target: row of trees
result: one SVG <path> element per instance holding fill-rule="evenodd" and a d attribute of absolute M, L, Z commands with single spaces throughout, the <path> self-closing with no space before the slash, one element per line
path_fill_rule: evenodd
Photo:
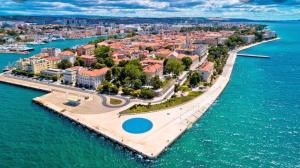
<path fill-rule="evenodd" d="M 209 61 L 214 62 L 215 65 L 214 66 L 217 73 L 217 74 L 221 74 L 223 72 L 223 68 L 226 63 L 228 56 L 228 51 L 229 51 L 227 46 L 223 45 L 216 45 L 218 46 L 213 46 L 209 48 L 209 52 L 208 59 Z"/>
<path fill-rule="evenodd" d="M 184 57 L 181 61 L 174 58 L 166 59 L 164 61 L 164 74 L 171 74 L 175 77 L 176 77 L 184 70 L 189 70 L 191 65 L 192 65 L 192 59 L 189 57 Z"/>
<path fill-rule="evenodd" d="M 16 69 L 12 71 L 13 74 L 25 76 L 30 77 L 34 77 L 34 74 L 35 73 L 22 70 L 18 70 Z"/>
<path fill-rule="evenodd" d="M 26 76 L 29 77 L 33 77 L 35 76 L 33 72 L 30 72 L 22 70 L 16 70 L 18 69 L 14 70 L 13 69 L 12 73 L 18 75 Z M 55 81 L 59 80 L 58 79 L 58 77 L 54 75 L 38 74 L 36 76 L 43 79 L 47 79 Z"/>
<path fill-rule="evenodd" d="M 148 88 L 144 88 L 135 90 L 135 89 L 128 87 L 124 87 L 122 90 L 124 95 L 129 95 L 135 97 L 137 97 L 145 99 L 150 99 L 154 98 L 156 94 L 155 93 L 152 89 Z M 106 80 L 104 80 L 102 85 L 100 85 L 97 89 L 98 92 L 106 94 L 117 94 L 119 93 L 119 89 L 115 84 L 111 83 Z"/>

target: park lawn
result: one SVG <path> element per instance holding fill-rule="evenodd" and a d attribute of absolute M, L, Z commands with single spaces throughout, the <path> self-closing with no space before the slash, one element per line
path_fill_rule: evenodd
<path fill-rule="evenodd" d="M 160 104 L 152 105 L 135 105 L 128 109 L 120 113 L 123 114 L 135 114 L 148 112 L 160 110 L 169 108 L 174 107 L 181 104 L 185 103 L 197 97 L 203 93 L 199 91 L 191 91 L 187 96 L 179 97 L 173 97 L 165 102 Z"/>
<path fill-rule="evenodd" d="M 110 98 L 110 104 L 114 105 L 118 105 L 122 103 L 122 101 L 120 99 Z"/>

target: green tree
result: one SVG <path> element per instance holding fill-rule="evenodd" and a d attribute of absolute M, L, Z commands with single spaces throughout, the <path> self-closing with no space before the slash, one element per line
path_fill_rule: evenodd
<path fill-rule="evenodd" d="M 180 84 L 179 86 L 179 84 L 175 84 L 174 89 L 174 91 L 175 93 L 179 91 Z"/>
<path fill-rule="evenodd" d="M 113 58 L 112 57 L 108 57 L 104 59 L 104 64 L 109 67 L 112 67 L 114 64 Z"/>
<path fill-rule="evenodd" d="M 225 43 L 225 44 L 229 49 L 233 49 L 240 45 L 244 44 L 244 43 L 241 37 L 240 36 L 235 34 L 235 35 L 230 36 L 228 39 Z"/>
<path fill-rule="evenodd" d="M 133 30 L 132 32 L 128 33 L 126 37 L 129 38 L 136 36 L 136 34 Z"/>
<path fill-rule="evenodd" d="M 121 67 L 125 67 L 129 62 L 130 61 L 123 60 L 119 62 L 118 66 Z"/>
<path fill-rule="evenodd" d="M 150 52 L 151 52 L 155 50 L 151 47 L 149 46 L 144 49 L 147 50 Z"/>
<path fill-rule="evenodd" d="M 57 64 L 59 65 L 57 65 L 59 69 L 64 69 L 62 70 L 72 67 L 72 63 L 68 60 L 63 60 L 59 63 Z"/>
<path fill-rule="evenodd" d="M 112 74 L 115 78 L 119 78 L 123 68 L 121 67 L 115 66 L 113 67 L 112 68 Z"/>
<path fill-rule="evenodd" d="M 112 70 L 108 70 L 106 74 L 105 75 L 105 80 L 110 81 L 112 80 Z"/>
<path fill-rule="evenodd" d="M 111 56 L 112 52 L 111 54 L 111 48 L 108 46 L 99 46 L 101 47 L 97 47 L 94 52 L 95 56 L 98 58 L 102 58 L 104 59 Z"/>
<path fill-rule="evenodd" d="M 256 41 L 259 42 L 263 40 L 263 33 L 261 32 L 255 32 L 255 34 L 254 34 L 256 38 Z"/>
<path fill-rule="evenodd" d="M 84 66 L 85 63 L 82 57 L 76 57 L 76 61 L 74 62 L 74 66 Z"/>
<path fill-rule="evenodd" d="M 150 85 L 154 88 L 152 89 L 156 89 L 154 90 L 161 88 L 163 84 L 164 83 L 160 80 L 159 76 L 156 75 L 155 77 L 151 78 L 150 83 Z"/>
<path fill-rule="evenodd" d="M 168 74 L 173 74 L 173 76 L 177 76 L 183 71 L 184 67 L 184 66 L 181 61 L 178 60 L 174 58 L 170 58 L 172 59 L 168 59 L 164 68 L 164 71 Z"/>
<path fill-rule="evenodd" d="M 94 52 L 96 59 L 97 57 L 97 62 L 103 64 L 104 64 L 109 67 L 113 66 L 114 64 L 112 57 L 112 52 L 110 47 L 108 46 L 99 46 L 101 47 L 97 47 Z"/>
<path fill-rule="evenodd" d="M 101 84 L 97 89 L 98 92 L 108 94 L 117 94 L 119 90 L 118 87 L 111 83 L 105 80 L 102 82 L 102 86 Z"/>
<path fill-rule="evenodd" d="M 147 88 L 143 88 L 142 90 L 141 88 L 141 92 L 139 97 L 145 99 L 151 99 L 155 97 L 155 92 L 151 89 Z"/>
<path fill-rule="evenodd" d="M 189 78 L 190 81 L 190 85 L 193 87 L 197 86 L 201 81 L 201 76 L 199 72 L 192 72 Z"/>
<path fill-rule="evenodd" d="M 143 84 L 144 80 L 144 74 L 142 66 L 139 62 L 138 60 L 132 60 L 128 62 L 122 70 L 120 77 L 124 84 L 125 80 L 126 79 L 130 84 L 131 82 L 129 81 L 132 81 L 136 79 L 140 79 L 142 82 Z"/>
<path fill-rule="evenodd" d="M 184 57 L 183 59 L 182 57 L 182 62 L 185 67 L 185 70 L 189 70 L 191 65 L 192 65 L 192 59 L 189 57 Z"/>
<path fill-rule="evenodd" d="M 219 46 L 214 46 L 209 49 L 209 53 L 208 58 L 209 61 L 214 62 L 216 71 L 219 74 L 221 74 L 223 70 L 223 68 L 226 63 L 226 61 L 228 57 L 228 49 L 227 47 L 222 45 L 217 45 Z"/>
<path fill-rule="evenodd" d="M 142 87 L 142 83 L 140 79 L 137 79 L 133 80 L 133 85 L 134 89 L 140 89 Z"/>
<path fill-rule="evenodd" d="M 124 95 L 131 95 L 134 91 L 135 90 L 129 87 L 124 87 L 122 90 Z"/>
<path fill-rule="evenodd" d="M 104 67 L 105 67 L 105 65 L 97 62 L 93 62 L 95 63 L 92 63 L 91 67 L 94 69 L 100 69 Z"/>

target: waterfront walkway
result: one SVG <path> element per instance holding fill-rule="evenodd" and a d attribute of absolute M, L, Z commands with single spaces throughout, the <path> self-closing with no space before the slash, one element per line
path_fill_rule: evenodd
<path fill-rule="evenodd" d="M 34 101 L 76 122 L 81 124 L 98 133 L 141 154 L 150 158 L 156 158 L 186 130 L 191 127 L 193 123 L 197 121 L 214 102 L 223 91 L 230 79 L 237 54 L 240 50 L 257 45 L 262 43 L 258 43 L 230 52 L 226 65 L 224 67 L 223 72 L 218 78 L 213 86 L 200 96 L 189 102 L 175 107 L 150 113 L 120 116 L 119 113 L 137 102 L 131 102 L 127 105 L 116 109 L 103 106 L 99 102 L 104 101 L 96 94 L 85 93 L 78 91 L 41 84 L 28 81 L 23 81 L 19 79 L 10 78 L 2 75 L 0 77 L 0 81 L 42 90 L 46 91 L 51 93 L 35 98 Z M 153 128 L 148 132 L 141 134 L 131 134 L 122 129 L 122 125 L 126 120 L 137 117 L 145 118 L 153 122 Z M 66 105 L 68 95 L 76 95 L 81 99 L 79 106 L 70 106 Z"/>

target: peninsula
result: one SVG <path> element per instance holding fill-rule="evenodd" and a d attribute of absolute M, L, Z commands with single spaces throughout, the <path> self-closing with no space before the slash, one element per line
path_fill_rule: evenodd
<path fill-rule="evenodd" d="M 69 119 L 130 149 L 149 158 L 156 158 L 171 144 L 200 118 L 215 101 L 222 92 L 229 81 L 238 52 L 247 48 L 277 39 L 276 33 L 266 29 L 260 25 L 232 25 L 224 25 L 215 30 L 208 27 L 190 27 L 182 26 L 178 31 L 178 25 L 168 28 L 159 28 L 154 33 L 149 32 L 149 27 L 145 26 L 142 30 L 124 28 L 126 33 L 121 35 L 97 40 L 83 46 L 79 46 L 75 49 L 67 49 L 61 50 L 54 48 L 44 48 L 41 53 L 32 57 L 18 60 L 15 68 L 0 74 L 0 82 L 41 90 L 48 93 L 35 99 L 34 101 Z"/>

